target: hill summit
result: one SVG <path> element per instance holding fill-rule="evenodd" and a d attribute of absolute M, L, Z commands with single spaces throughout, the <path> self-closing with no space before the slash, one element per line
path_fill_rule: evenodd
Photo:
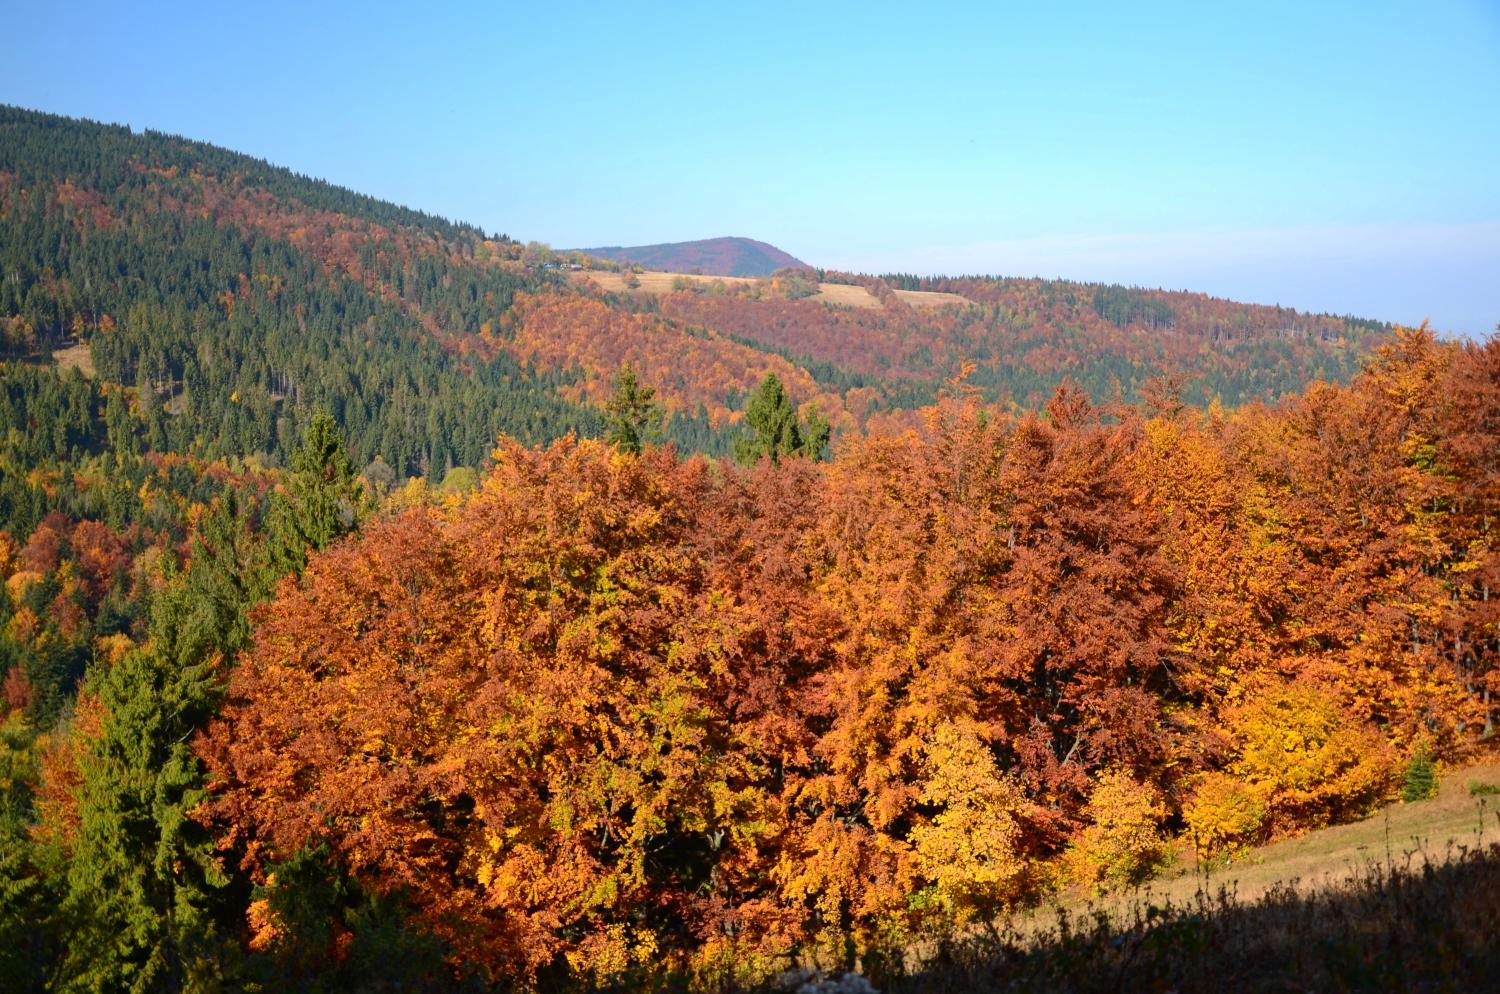
<path fill-rule="evenodd" d="M 634 263 L 648 269 L 675 272 L 699 272 L 706 275 L 745 277 L 763 277 L 783 268 L 810 268 L 806 263 L 767 243 L 744 237 L 721 237 L 701 240 L 628 247 L 615 246 L 581 249 L 585 254 L 626 263 Z"/>

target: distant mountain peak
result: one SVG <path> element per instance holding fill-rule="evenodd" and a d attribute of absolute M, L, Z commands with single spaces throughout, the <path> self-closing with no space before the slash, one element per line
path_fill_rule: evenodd
<path fill-rule="evenodd" d="M 576 250 L 592 256 L 637 264 L 644 268 L 670 272 L 700 272 L 706 275 L 757 277 L 766 276 L 781 268 L 810 268 L 805 262 L 767 243 L 746 237 L 731 236 L 692 241 L 638 246 L 609 246 Z"/>

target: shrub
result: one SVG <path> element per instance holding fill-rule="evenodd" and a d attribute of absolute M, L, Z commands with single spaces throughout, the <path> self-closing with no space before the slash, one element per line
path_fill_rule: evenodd
<path fill-rule="evenodd" d="M 1166 810 L 1158 789 L 1150 785 L 1139 783 L 1124 771 L 1111 771 L 1102 775 L 1091 795 L 1087 811 L 1092 822 L 1079 836 L 1069 854 L 1069 868 L 1075 881 L 1100 889 L 1138 883 L 1167 860 L 1169 851 L 1159 826 Z"/>
<path fill-rule="evenodd" d="M 1238 780 L 1224 773 L 1214 772 L 1201 776 L 1192 797 L 1184 808 L 1184 818 L 1200 856 L 1207 859 L 1230 854 L 1262 840 L 1266 826 L 1268 813 L 1265 788 Z"/>
<path fill-rule="evenodd" d="M 1404 802 L 1414 802 L 1435 796 L 1437 789 L 1437 783 L 1435 767 L 1431 757 L 1426 749 L 1422 748 L 1412 756 L 1406 767 L 1403 779 L 1402 798 Z"/>
<path fill-rule="evenodd" d="M 1257 786 L 1266 802 L 1272 831 L 1312 829 L 1363 816 L 1387 793 L 1394 761 L 1389 744 L 1375 729 L 1350 717 L 1328 693 L 1306 682 L 1273 685 L 1246 705 L 1228 714 L 1231 736 L 1237 741 L 1239 755 L 1227 771 L 1238 780 Z"/>

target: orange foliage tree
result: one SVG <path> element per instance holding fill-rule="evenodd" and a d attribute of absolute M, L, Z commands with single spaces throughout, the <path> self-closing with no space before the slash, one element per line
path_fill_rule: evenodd
<path fill-rule="evenodd" d="M 471 959 L 498 973 L 525 974 L 562 956 L 580 970 L 612 973 L 714 939 L 753 947 L 788 930 L 787 916 L 767 899 L 765 861 L 787 817 L 776 796 L 807 748 L 798 702 L 799 603 L 785 599 L 798 574 L 779 538 L 755 542 L 769 512 L 777 535 L 803 512 L 787 506 L 798 482 L 781 475 L 763 496 L 744 482 L 722 487 L 706 462 L 654 448 L 638 459 L 591 442 L 564 441 L 543 452 L 503 444 L 484 489 L 447 520 L 422 507 L 372 527 L 363 541 L 313 561 L 302 587 L 289 586 L 260 619 L 256 643 L 234 674 L 230 706 L 203 746 L 223 782 L 214 810 L 248 865 L 259 871 L 312 842 L 325 841 L 354 875 L 409 895 L 423 919 Z"/>
<path fill-rule="evenodd" d="M 209 816 L 247 868 L 274 893 L 278 864 L 324 851 L 366 886 L 401 895 L 462 960 L 517 978 L 558 965 L 618 983 L 654 963 L 709 970 L 812 944 L 844 956 L 989 914 L 1063 875 L 1097 887 L 1136 879 L 1165 856 L 1164 828 L 1179 820 L 1210 853 L 1358 815 L 1387 794 L 1404 751 L 1462 755 L 1488 725 L 1496 682 L 1496 490 L 1500 347 L 1443 345 L 1423 330 L 1401 334 L 1349 388 L 1318 386 L 1279 407 L 1195 413 L 1171 402 L 1102 410 L 1065 384 L 1042 412 L 1018 415 L 984 407 L 958 382 L 920 424 L 846 439 L 832 464 L 795 460 L 740 468 L 650 447 L 638 455 L 571 438 L 539 451 L 503 441 L 480 491 L 436 507 L 422 500 L 320 556 L 257 615 L 253 643 L 232 674 L 228 707 L 199 745 L 217 780 Z M 251 915 L 262 939 L 278 927 L 270 903 Z M 40 539 L 27 561 L 49 558 Z"/>

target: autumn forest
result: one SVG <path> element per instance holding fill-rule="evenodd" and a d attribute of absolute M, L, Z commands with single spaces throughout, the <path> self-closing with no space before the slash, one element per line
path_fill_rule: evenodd
<path fill-rule="evenodd" d="M 942 942 L 1061 892 L 1103 893 L 1139 884 L 1182 853 L 1228 862 L 1260 843 L 1367 816 L 1434 763 L 1461 763 L 1492 748 L 1500 681 L 1500 343 L 1158 289 L 1004 277 L 873 276 L 794 267 L 743 280 L 660 275 L 418 213 L 186 139 L 0 107 L 0 989 L 21 991 L 748 990 L 798 963 L 898 974 L 903 950 Z"/>

